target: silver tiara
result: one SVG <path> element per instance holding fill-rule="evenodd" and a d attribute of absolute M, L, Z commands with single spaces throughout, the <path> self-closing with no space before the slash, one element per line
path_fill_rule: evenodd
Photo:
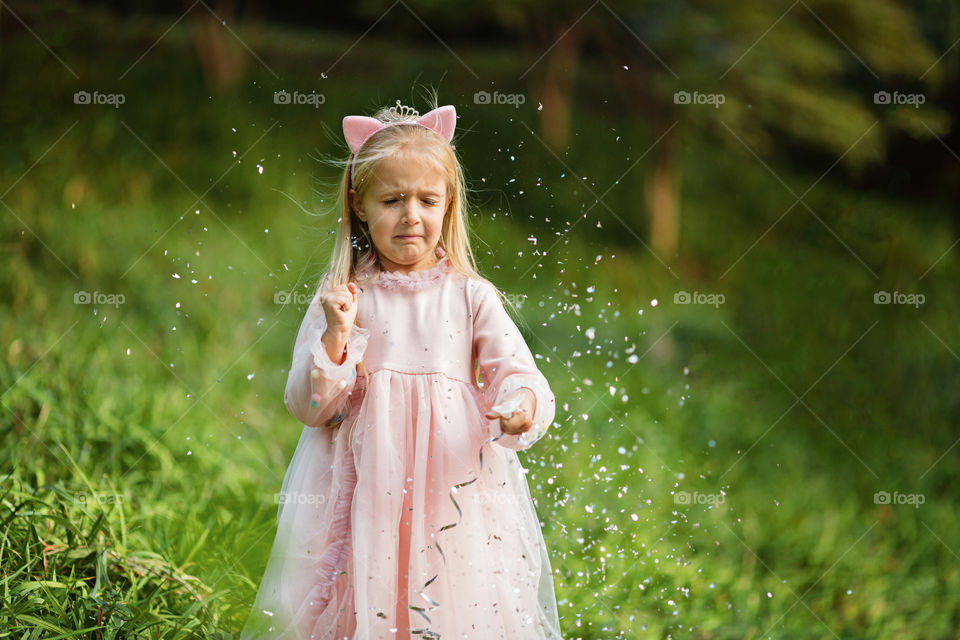
<path fill-rule="evenodd" d="M 401 104 L 400 100 L 396 100 L 396 105 L 385 110 L 398 119 L 409 119 L 421 116 L 416 109 Z"/>

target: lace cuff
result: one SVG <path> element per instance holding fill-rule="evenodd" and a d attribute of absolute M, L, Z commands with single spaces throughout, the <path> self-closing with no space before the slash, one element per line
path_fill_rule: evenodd
<path fill-rule="evenodd" d="M 312 374 L 314 378 L 321 375 L 332 381 L 349 381 L 356 376 L 356 366 L 362 358 L 367 346 L 370 333 L 369 329 L 362 328 L 356 325 L 352 326 L 348 336 L 346 347 L 346 358 L 342 364 L 333 362 L 330 358 L 322 339 L 323 334 L 326 330 L 325 321 L 314 324 L 309 330 L 308 341 L 313 359 L 314 370 Z"/>
<path fill-rule="evenodd" d="M 555 400 L 554 395 L 542 376 L 533 374 L 511 374 L 503 380 L 498 391 L 496 400 L 488 405 L 492 407 L 498 404 L 521 388 L 528 388 L 533 392 L 536 398 L 536 404 L 531 429 L 521 434 L 504 434 L 495 442 L 504 447 L 516 450 L 524 450 L 530 447 L 544 435 L 551 424 L 555 415 Z M 495 435 L 502 432 L 499 417 L 490 421 L 490 434 Z"/>
<path fill-rule="evenodd" d="M 305 363 L 309 369 L 308 388 L 304 390 L 304 399 L 309 395 L 309 406 L 299 405 L 308 425 L 333 427 L 339 425 L 345 417 L 356 382 L 357 372 L 357 364 L 362 358 L 366 349 L 370 332 L 355 325 L 351 327 L 346 344 L 346 357 L 340 365 L 331 360 L 321 339 L 325 328 L 324 320 L 319 319 L 307 329 L 306 344 L 309 351 Z"/>

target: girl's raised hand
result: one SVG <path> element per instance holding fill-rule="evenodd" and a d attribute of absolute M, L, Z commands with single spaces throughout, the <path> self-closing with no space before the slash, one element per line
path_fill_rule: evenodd
<path fill-rule="evenodd" d="M 333 287 L 325 294 L 321 294 L 319 301 L 325 315 L 328 329 L 331 333 L 343 335 L 348 334 L 356 318 L 358 306 L 358 293 L 359 289 L 354 282 Z"/>
<path fill-rule="evenodd" d="M 484 416 L 488 419 L 500 418 L 501 431 L 508 435 L 515 435 L 529 431 L 532 427 L 532 419 L 536 405 L 536 398 L 532 391 L 526 388 L 520 388 L 506 398 L 502 404 L 506 405 L 518 399 L 521 405 L 507 418 L 491 408 Z"/>

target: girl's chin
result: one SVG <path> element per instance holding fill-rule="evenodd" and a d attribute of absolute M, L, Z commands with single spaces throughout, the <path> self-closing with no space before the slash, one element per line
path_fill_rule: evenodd
<path fill-rule="evenodd" d="M 394 255 L 399 259 L 410 260 L 415 260 L 426 254 L 424 247 L 420 242 L 408 241 L 402 241 L 398 244 L 394 245 L 393 250 Z"/>
<path fill-rule="evenodd" d="M 387 256 L 388 260 L 397 268 L 408 270 L 415 267 L 421 263 L 429 263 L 429 255 L 416 252 L 399 252 L 399 255 Z"/>

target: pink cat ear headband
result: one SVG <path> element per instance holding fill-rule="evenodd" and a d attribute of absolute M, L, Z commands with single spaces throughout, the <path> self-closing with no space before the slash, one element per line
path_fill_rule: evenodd
<path fill-rule="evenodd" d="M 367 116 L 346 116 L 343 120 L 343 128 L 344 136 L 353 154 L 350 161 L 351 185 L 353 162 L 357 153 L 366 141 L 376 132 L 388 126 L 398 124 L 416 124 L 427 128 L 442 136 L 448 143 L 452 140 L 456 123 L 456 113 L 454 105 L 446 105 L 430 111 L 416 120 L 405 120 L 386 122 Z"/>

